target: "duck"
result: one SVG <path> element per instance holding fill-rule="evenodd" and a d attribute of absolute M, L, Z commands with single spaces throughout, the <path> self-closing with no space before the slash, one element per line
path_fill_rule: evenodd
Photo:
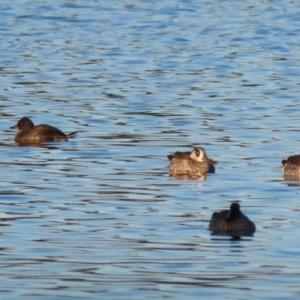
<path fill-rule="evenodd" d="M 287 160 L 285 159 L 282 160 L 282 167 L 284 174 L 284 179 L 289 179 L 300 180 L 300 155 L 295 155 L 294 156 L 290 156 Z"/>
<path fill-rule="evenodd" d="M 168 155 L 169 163 L 169 171 L 170 175 L 195 175 L 197 174 L 202 175 L 208 173 L 215 173 L 215 166 L 214 166 L 217 162 L 207 157 L 205 150 L 201 147 L 196 147 L 190 152 L 180 152 L 178 151 L 173 154 Z"/>
<path fill-rule="evenodd" d="M 244 215 L 240 209 L 240 203 L 235 202 L 230 205 L 230 210 L 223 210 L 219 212 L 214 212 L 212 216 L 209 224 L 209 228 L 214 234 L 229 235 L 233 237 L 247 236 L 251 236 L 255 233 L 256 229 L 255 224 L 245 215 Z"/>
<path fill-rule="evenodd" d="M 21 144 L 41 144 L 45 142 L 49 142 L 66 141 L 70 138 L 74 137 L 76 133 L 74 132 L 67 134 L 64 133 L 60 130 L 50 125 L 42 124 L 35 126 L 31 119 L 27 117 L 22 117 L 17 123 L 16 125 L 10 127 L 10 129 L 17 129 L 18 131 L 14 139 L 16 143 Z"/>

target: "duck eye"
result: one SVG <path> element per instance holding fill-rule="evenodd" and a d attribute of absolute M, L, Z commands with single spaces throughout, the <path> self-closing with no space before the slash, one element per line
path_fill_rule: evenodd
<path fill-rule="evenodd" d="M 200 151 L 198 150 L 196 150 L 196 156 L 199 157 L 200 153 Z"/>

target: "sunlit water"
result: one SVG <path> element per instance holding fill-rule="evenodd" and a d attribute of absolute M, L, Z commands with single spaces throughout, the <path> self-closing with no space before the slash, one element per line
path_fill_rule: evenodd
<path fill-rule="evenodd" d="M 1 219 L 0 299 L 200 299 L 299 299 L 299 222 L 299 187 L 296 182 L 283 182 L 280 160 L 292 154 L 300 154 L 299 125 L 299 97 L 300 67 L 299 54 L 300 6 L 297 1 L 64 1 L 28 1 L 2 1 L 0 14 L 1 42 L 0 54 L 1 90 L 0 95 L 2 136 L 0 145 L 1 159 L 0 202 Z M 216 174 L 210 174 L 206 180 L 180 180 L 169 177 L 167 154 L 176 151 L 187 151 L 198 145 L 204 147 L 211 158 L 219 161 Z M 43 147 L 17 147 L 13 141 L 15 132 L 8 129 L 21 117 L 27 115 L 37 124 L 44 123 L 54 125 L 65 132 L 78 131 L 77 137 L 67 142 L 50 144 Z M 228 208 L 233 200 L 239 200 L 243 211 L 256 225 L 257 231 L 254 236 L 237 240 L 211 235 L 207 228 L 213 211 Z"/>

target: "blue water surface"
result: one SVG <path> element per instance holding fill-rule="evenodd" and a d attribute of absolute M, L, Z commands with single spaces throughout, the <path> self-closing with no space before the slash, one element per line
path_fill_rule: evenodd
<path fill-rule="evenodd" d="M 0 145 L 1 162 L 0 198 L 1 226 L 0 265 L 1 299 L 45 299 L 49 300 L 102 299 L 298 299 L 300 292 L 298 262 L 300 257 L 299 226 L 299 183 L 283 181 L 281 160 L 293 154 L 300 154 L 299 124 L 300 42 L 300 4 L 296 1 L 129 1 L 103 1 L 65 0 L 57 1 L 3 0 L 0 5 L 0 69 L 1 77 L 0 100 L 1 112 L 0 127 L 2 134 Z M 182 180 L 169 177 L 167 155 L 175 151 L 188 151 L 196 146 L 204 147 L 209 157 L 218 161 L 216 174 L 209 174 L 206 180 Z M 21 116 L 28 116 L 37 124 L 50 124 L 67 132 L 78 131 L 77 137 L 66 142 L 47 144 L 42 147 L 19 147 L 14 142 L 14 132 L 9 129 Z M 239 201 L 243 211 L 256 225 L 257 231 L 254 236 L 233 240 L 229 237 L 211 235 L 207 227 L 213 211 L 228 209 L 232 201 Z"/>

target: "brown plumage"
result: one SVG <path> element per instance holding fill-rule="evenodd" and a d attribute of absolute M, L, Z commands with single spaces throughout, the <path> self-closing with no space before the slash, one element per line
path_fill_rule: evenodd
<path fill-rule="evenodd" d="M 74 136 L 77 132 L 73 132 L 69 134 L 65 134 L 60 130 L 52 126 L 43 124 L 35 126 L 31 120 L 27 117 L 22 117 L 15 126 L 9 127 L 12 129 L 18 129 L 19 132 L 15 135 L 15 142 L 19 144 L 40 144 L 46 142 L 66 141 L 70 138 Z"/>
<path fill-rule="evenodd" d="M 300 155 L 293 155 L 295 156 L 291 156 L 286 160 L 282 160 L 282 166 L 284 174 L 284 179 L 289 180 L 300 180 Z"/>
<path fill-rule="evenodd" d="M 170 175 L 194 175 L 198 174 L 200 175 L 205 174 L 208 172 L 213 173 L 215 172 L 215 168 L 214 164 L 217 164 L 217 162 L 207 157 L 205 150 L 201 147 L 196 147 L 198 148 L 194 148 L 192 152 L 176 152 L 173 154 L 167 156 L 169 160 L 169 171 Z"/>
<path fill-rule="evenodd" d="M 246 236 L 253 235 L 256 230 L 255 224 L 246 216 L 241 212 L 239 203 L 232 203 L 230 209 L 231 210 L 223 210 L 219 212 L 214 212 L 212 216 L 210 221 L 209 228 L 214 234 L 229 235 L 235 237 Z"/>

